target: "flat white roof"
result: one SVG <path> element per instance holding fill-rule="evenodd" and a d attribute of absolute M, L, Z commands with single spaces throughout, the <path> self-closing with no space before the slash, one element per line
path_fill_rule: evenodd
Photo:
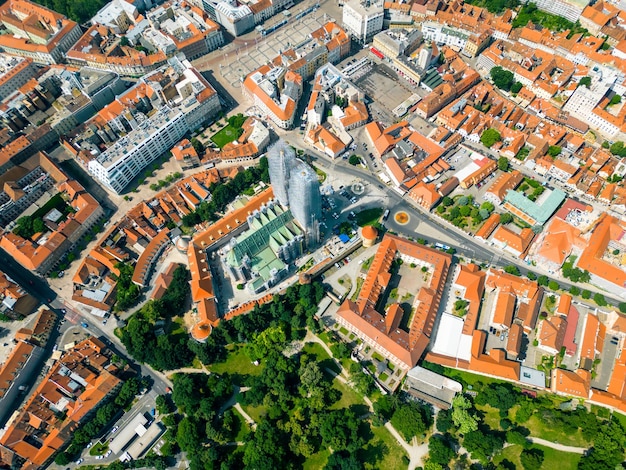
<path fill-rule="evenodd" d="M 109 448 L 115 454 L 119 453 L 132 439 L 134 439 L 137 433 L 137 428 L 147 423 L 147 418 L 142 413 L 138 413 L 126 426 L 119 430 L 117 435 L 110 444 Z"/>
<path fill-rule="evenodd" d="M 469 335 L 463 335 L 462 332 L 464 323 L 463 319 L 447 313 L 443 313 L 441 319 L 432 351 L 435 353 L 468 361 L 471 356 L 471 349 L 472 337 Z"/>

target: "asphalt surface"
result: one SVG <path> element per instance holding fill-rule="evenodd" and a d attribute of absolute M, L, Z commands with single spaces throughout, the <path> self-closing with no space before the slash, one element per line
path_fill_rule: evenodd
<path fill-rule="evenodd" d="M 103 331 L 94 321 L 94 317 L 83 314 L 65 303 L 47 284 L 42 278 L 25 269 L 4 251 L 0 248 L 0 262 L 5 273 L 19 284 L 42 304 L 46 305 L 63 319 L 62 309 L 66 310 L 67 321 L 54 330 L 48 343 L 46 350 L 50 353 L 53 347 L 71 325 L 84 321 L 89 325 L 87 329 L 90 334 L 100 339 L 119 356 L 131 359 L 129 363 L 134 363 L 123 345 L 114 334 Z M 171 387 L 171 383 L 161 374 L 144 365 L 138 364 L 135 369 L 144 377 L 151 377 L 153 381 L 153 387 L 156 393 L 161 394 L 166 393 L 166 388 Z"/>
<path fill-rule="evenodd" d="M 545 274 L 552 279 L 555 278 L 533 266 L 528 265 L 521 260 L 499 250 L 495 250 L 473 239 L 470 235 L 458 232 L 455 228 L 445 223 L 436 216 L 423 210 L 418 209 L 404 197 L 399 194 L 392 188 L 383 184 L 376 176 L 360 168 L 348 164 L 342 159 L 332 161 L 315 150 L 309 147 L 306 152 L 315 156 L 315 164 L 326 170 L 342 173 L 374 185 L 382 186 L 393 203 L 389 208 L 394 211 L 402 210 L 408 213 L 410 217 L 418 221 L 418 231 L 407 231 L 405 227 L 391 221 L 391 215 L 386 225 L 394 231 L 406 236 L 415 238 L 434 231 L 445 235 L 446 239 L 451 238 L 455 243 L 445 243 L 456 249 L 456 256 L 461 257 L 501 268 L 511 265 L 516 265 L 524 276 L 529 272 L 539 275 Z M 616 306 L 625 300 L 610 293 L 583 286 L 593 294 L 599 292 L 604 296 L 608 304 Z M 582 286 L 560 278 L 557 281 L 562 289 L 568 290 L 572 285 Z M 425 235 L 429 242 L 438 242 L 432 239 Z"/>

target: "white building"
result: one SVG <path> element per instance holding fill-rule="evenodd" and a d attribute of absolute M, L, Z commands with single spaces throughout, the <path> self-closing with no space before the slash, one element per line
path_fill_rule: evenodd
<path fill-rule="evenodd" d="M 422 23 L 422 32 L 424 40 L 428 40 L 433 41 L 438 44 L 444 44 L 460 50 L 463 50 L 467 41 L 470 36 L 468 33 L 459 29 L 446 26 L 435 22 L 429 21 Z"/>
<path fill-rule="evenodd" d="M 16 91 L 28 81 L 35 76 L 37 70 L 33 64 L 32 60 L 28 58 L 11 56 L 7 54 L 0 54 L 0 101 L 2 101 Z"/>
<path fill-rule="evenodd" d="M 383 29 L 384 11 L 383 2 L 378 0 L 349 0 L 344 4 L 343 11 L 343 24 L 349 34 L 363 42 L 367 42 Z"/>
<path fill-rule="evenodd" d="M 107 4 L 100 10 L 94 16 L 91 20 L 91 24 L 94 25 L 100 24 L 108 27 L 115 31 L 118 34 L 124 34 L 133 23 L 134 25 L 139 15 L 137 8 L 134 5 L 123 0 L 114 0 Z"/>
<path fill-rule="evenodd" d="M 572 22 L 576 22 L 581 15 L 585 7 L 590 3 L 589 0 L 578 0 L 574 1 L 560 0 L 536 0 L 535 3 L 538 9 L 564 18 Z"/>
<path fill-rule="evenodd" d="M 140 124 L 137 128 L 121 139 L 95 159 L 88 163 L 88 171 L 106 187 L 114 192 L 119 193 L 148 165 L 161 155 L 170 149 L 184 136 L 188 129 L 184 114 L 179 110 L 170 108 L 166 106 L 160 110 L 149 119 Z"/>

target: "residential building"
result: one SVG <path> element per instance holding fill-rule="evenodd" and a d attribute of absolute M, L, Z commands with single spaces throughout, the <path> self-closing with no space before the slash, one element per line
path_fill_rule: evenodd
<path fill-rule="evenodd" d="M 138 10 L 135 5 L 124 0 L 113 0 L 98 11 L 91 19 L 91 25 L 102 25 L 112 29 L 117 34 L 121 35 L 127 32 L 128 29 L 137 22 L 140 15 Z"/>
<path fill-rule="evenodd" d="M 368 271 L 366 278 L 355 302 L 348 299 L 344 301 L 337 313 L 337 320 L 340 325 L 348 330 L 396 366 L 404 370 L 414 367 L 427 348 L 451 262 L 451 256 L 438 251 L 398 237 L 386 234 L 381 242 Z M 411 323 L 406 330 L 399 327 L 403 315 L 402 307 L 397 303 L 391 303 L 385 310 L 375 307 L 388 288 L 392 277 L 391 266 L 396 262 L 396 258 L 402 259 L 406 266 L 411 263 L 428 268 L 429 275 L 428 282 L 417 291 L 413 307 L 416 309 Z"/>
<path fill-rule="evenodd" d="M 504 199 L 509 190 L 513 190 L 523 181 L 523 174 L 517 170 L 513 170 L 512 172 L 502 172 L 489 187 L 483 197 L 486 201 L 490 202 L 495 206 L 500 205 Z"/>
<path fill-rule="evenodd" d="M 566 317 L 559 315 L 554 315 L 549 318 L 543 319 L 539 324 L 539 329 L 537 337 L 539 347 L 553 355 L 557 355 L 560 351 L 564 344 L 565 337 L 568 324 Z"/>
<path fill-rule="evenodd" d="M 141 171 L 158 157 L 171 148 L 183 137 L 188 130 L 184 114 L 180 110 L 164 107 L 158 111 L 125 137 L 121 138 L 110 148 L 88 163 L 88 170 L 94 177 L 108 189 L 119 194 Z"/>
<path fill-rule="evenodd" d="M 5 274 L 4 272 L 0 271 L 0 300 L 2 304 L 4 314 L 12 318 L 16 319 L 27 316 L 33 312 L 37 306 L 39 302 L 32 296 L 20 285 Z"/>
<path fill-rule="evenodd" d="M 32 59 L 25 57 L 17 57 L 6 54 L 0 54 L 0 101 L 4 101 L 9 96 L 23 86 L 27 82 L 36 75 L 37 71 Z"/>
<path fill-rule="evenodd" d="M 589 0 L 538 0 L 536 3 L 537 8 L 548 13 L 562 17 L 573 23 L 579 20 L 584 10 L 590 2 Z"/>
<path fill-rule="evenodd" d="M 496 245 L 503 250 L 509 252 L 515 256 L 520 257 L 526 254 L 535 235 L 531 229 L 525 228 L 518 231 L 514 231 L 504 226 L 499 226 L 493 234 L 492 239 L 492 243 Z"/>
<path fill-rule="evenodd" d="M 0 35 L 0 49 L 6 53 L 30 58 L 36 63 L 49 65 L 63 62 L 65 54 L 81 36 L 81 30 L 79 25 L 60 14 L 28 0 L 12 0 L 4 3 L 0 8 L 0 22 L 9 33 Z"/>
<path fill-rule="evenodd" d="M 6 429 L 0 440 L 0 457 L 5 465 L 23 468 L 42 468 L 52 461 L 56 452 L 63 448 L 70 440 L 74 432 L 96 412 L 97 408 L 119 389 L 123 383 L 116 375 L 118 370 L 111 362 L 112 352 L 98 339 L 90 337 L 66 352 L 55 362 L 27 400 L 25 404 Z"/>
<path fill-rule="evenodd" d="M 343 7 L 343 24 L 349 34 L 357 40 L 363 43 L 369 42 L 373 37 L 383 29 L 384 13 L 383 2 L 379 0 L 369 1 L 371 0 L 348 0 Z"/>

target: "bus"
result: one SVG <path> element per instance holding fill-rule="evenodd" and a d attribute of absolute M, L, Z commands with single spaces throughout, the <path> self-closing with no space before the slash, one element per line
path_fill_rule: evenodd
<path fill-rule="evenodd" d="M 383 215 L 382 218 L 383 221 L 386 221 L 390 213 L 390 211 L 388 208 L 387 211 L 386 209 Z"/>
<path fill-rule="evenodd" d="M 438 242 L 436 244 L 435 242 L 435 247 L 439 249 L 445 250 L 449 250 L 450 248 L 449 246 Z"/>

